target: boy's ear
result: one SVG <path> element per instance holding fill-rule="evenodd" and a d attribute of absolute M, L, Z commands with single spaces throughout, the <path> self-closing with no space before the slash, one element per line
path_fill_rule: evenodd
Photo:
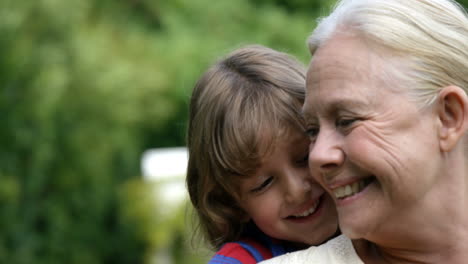
<path fill-rule="evenodd" d="M 456 86 L 446 86 L 440 92 L 437 101 L 437 112 L 440 124 L 439 131 L 439 143 L 441 151 L 448 152 L 453 149 L 464 135 L 468 127 L 468 98 L 464 90 Z"/>
<path fill-rule="evenodd" d="M 246 223 L 250 221 L 251 219 L 250 215 L 246 212 L 244 208 L 242 208 L 239 201 L 238 208 L 238 213 L 239 218 L 238 218 L 241 223 Z"/>
<path fill-rule="evenodd" d="M 245 212 L 241 218 L 241 222 L 244 223 L 246 223 L 250 221 L 251 219 L 251 217 L 246 213 Z"/>

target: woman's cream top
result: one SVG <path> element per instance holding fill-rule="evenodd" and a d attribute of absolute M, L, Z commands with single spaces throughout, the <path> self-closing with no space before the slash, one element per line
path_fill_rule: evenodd
<path fill-rule="evenodd" d="M 285 254 L 285 255 L 280 256 L 261 262 L 263 264 L 364 264 L 358 256 L 353 247 L 351 240 L 344 235 L 340 235 L 324 244 L 317 246 L 313 246 L 307 249 Z"/>

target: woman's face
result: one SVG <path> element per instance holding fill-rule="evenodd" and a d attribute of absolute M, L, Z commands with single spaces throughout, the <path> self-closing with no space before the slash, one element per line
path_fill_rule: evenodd
<path fill-rule="evenodd" d="M 402 224 L 401 217 L 410 217 L 421 212 L 432 198 L 432 203 L 437 203 L 434 186 L 438 184 L 440 171 L 439 146 L 437 142 L 436 118 L 431 109 L 421 110 L 412 102 L 402 89 L 392 85 L 392 81 L 382 81 L 379 74 L 384 72 L 382 59 L 370 52 L 372 48 L 355 37 L 337 35 L 317 51 L 311 63 L 307 77 L 307 95 L 304 110 L 309 135 L 311 140 L 309 158 L 309 164 L 312 174 L 333 197 L 337 207 L 340 226 L 342 232 L 352 238 L 370 238 L 374 235 L 387 234 Z"/>
<path fill-rule="evenodd" d="M 241 182 L 241 205 L 253 222 L 266 234 L 277 239 L 286 240 L 308 245 L 314 245 L 321 244 L 336 233 L 338 224 L 335 206 L 332 199 L 316 181 L 310 176 L 308 168 L 308 150 L 309 140 L 303 132 L 297 131 L 292 131 L 277 140 L 272 151 L 263 158 L 262 163 L 255 174 Z"/>

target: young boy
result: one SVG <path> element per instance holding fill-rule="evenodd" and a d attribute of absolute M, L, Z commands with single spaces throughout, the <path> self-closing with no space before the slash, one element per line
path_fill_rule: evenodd
<path fill-rule="evenodd" d="M 195 87 L 191 98 L 188 137 L 189 160 L 187 176 L 187 185 L 191 201 L 198 216 L 201 230 L 208 241 L 218 251 L 209 263 L 240 263 L 249 264 L 325 242 L 337 233 L 337 218 L 335 206 L 332 200 L 308 172 L 309 139 L 306 135 L 301 110 L 305 95 L 305 69 L 298 61 L 283 53 L 259 45 L 240 48 L 215 64 L 201 77 Z"/>

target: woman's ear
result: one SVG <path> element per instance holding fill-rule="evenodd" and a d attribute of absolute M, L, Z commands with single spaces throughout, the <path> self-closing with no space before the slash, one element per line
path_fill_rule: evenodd
<path fill-rule="evenodd" d="M 448 152 L 453 149 L 464 135 L 468 127 L 468 98 L 464 90 L 456 86 L 446 86 L 439 93 L 437 101 L 437 112 L 440 123 L 439 134 L 439 142 L 441 151 Z"/>

